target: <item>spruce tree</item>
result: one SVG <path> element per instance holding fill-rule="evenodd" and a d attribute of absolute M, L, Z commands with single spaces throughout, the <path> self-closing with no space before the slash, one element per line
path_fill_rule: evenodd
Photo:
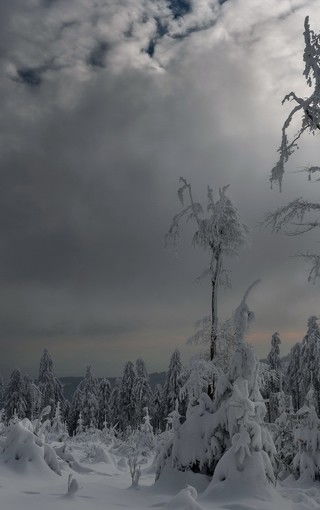
<path fill-rule="evenodd" d="M 110 422 L 111 426 L 115 426 L 119 425 L 120 407 L 120 402 L 121 382 L 121 378 L 117 378 L 111 391 L 109 403 L 110 415 Z"/>
<path fill-rule="evenodd" d="M 98 396 L 98 384 L 92 373 L 90 365 L 86 370 L 85 376 L 79 384 L 74 394 L 72 410 L 74 414 L 73 420 L 77 423 L 80 412 L 81 412 L 83 421 L 83 426 L 85 429 L 92 426 L 96 427 L 98 423 L 98 413 L 99 409 Z"/>
<path fill-rule="evenodd" d="M 312 382 L 305 398 L 305 402 L 302 408 L 297 412 L 298 424 L 294 432 L 295 445 L 297 452 L 293 460 L 293 466 L 297 478 L 304 482 L 308 482 L 316 480 L 320 482 L 320 421 L 317 415 L 315 407 L 317 404 L 317 400 Z"/>
<path fill-rule="evenodd" d="M 134 425 L 135 411 L 135 404 L 133 392 L 136 376 L 133 363 L 130 361 L 128 361 L 125 366 L 121 383 L 120 392 L 120 398 L 119 421 L 120 427 L 124 432 L 128 426 Z"/>
<path fill-rule="evenodd" d="M 154 426 L 155 431 L 158 432 L 164 430 L 165 426 L 164 406 L 163 403 L 164 402 L 163 395 L 163 389 L 161 385 L 157 384 L 153 392 L 152 400 L 151 405 L 151 410 L 152 422 Z"/>
<path fill-rule="evenodd" d="M 51 409 L 49 417 L 52 419 L 55 413 L 56 407 L 59 401 L 64 412 L 65 399 L 63 395 L 63 391 L 62 386 L 60 382 L 57 378 L 55 374 L 53 361 L 47 349 L 44 349 L 42 356 L 40 360 L 39 375 L 37 383 L 42 396 L 41 399 L 41 409 L 43 409 L 49 405 L 50 405 Z"/>
<path fill-rule="evenodd" d="M 11 373 L 9 381 L 6 388 L 5 395 L 5 403 L 4 407 L 7 421 L 9 421 L 12 417 L 16 415 L 20 420 L 26 417 L 27 408 L 27 404 L 25 396 L 25 380 L 22 374 L 19 369 L 16 369 Z"/>
<path fill-rule="evenodd" d="M 284 388 L 286 392 L 292 395 L 292 401 L 294 410 L 298 410 L 300 407 L 302 402 L 301 393 L 301 344 L 297 343 L 292 348 L 289 355 L 289 361 L 286 372 L 284 380 Z"/>
<path fill-rule="evenodd" d="M 317 412 L 319 412 L 320 406 L 320 330 L 317 321 L 317 317 L 312 316 L 308 319 L 307 326 L 307 332 L 302 342 L 301 355 L 301 372 L 300 376 L 301 382 L 301 398 L 304 400 L 311 385 L 313 386 L 315 399 L 315 408 Z"/>
<path fill-rule="evenodd" d="M 34 383 L 30 377 L 24 376 L 25 389 L 26 411 L 26 417 L 31 420 L 32 420 L 38 416 L 41 410 L 41 399 L 42 397 L 39 389 L 35 383 Z"/>
<path fill-rule="evenodd" d="M 182 365 L 179 350 L 176 349 L 173 353 L 171 357 L 168 371 L 166 375 L 164 386 L 163 396 L 164 400 L 164 413 L 167 417 L 175 408 L 176 400 L 179 400 L 180 394 L 180 390 L 182 386 L 181 376 L 182 370 Z"/>
<path fill-rule="evenodd" d="M 0 376 L 0 410 L 3 409 L 4 405 L 5 387 L 5 385 L 2 376 Z"/>
<path fill-rule="evenodd" d="M 98 403 L 99 407 L 98 420 L 98 428 L 101 429 L 103 428 L 105 423 L 110 423 L 110 405 L 111 385 L 108 379 L 105 378 L 100 381 L 98 388 Z"/>
<path fill-rule="evenodd" d="M 151 399 L 151 389 L 150 385 L 149 378 L 144 361 L 141 358 L 136 360 L 136 377 L 134 382 L 133 391 L 133 397 L 135 404 L 135 425 L 138 426 L 142 423 L 145 414 L 144 409 L 149 408 Z"/>
<path fill-rule="evenodd" d="M 271 369 L 277 371 L 275 372 L 279 373 L 281 369 L 280 347 L 281 341 L 281 340 L 278 332 L 276 332 L 272 335 L 271 342 L 271 349 L 268 355 L 267 360 L 269 364 Z"/>

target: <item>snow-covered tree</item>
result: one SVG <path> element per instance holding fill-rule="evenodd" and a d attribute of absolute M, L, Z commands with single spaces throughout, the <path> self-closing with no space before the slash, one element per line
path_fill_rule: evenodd
<path fill-rule="evenodd" d="M 141 439 L 140 442 L 142 454 L 146 455 L 152 451 L 154 447 L 154 434 L 153 427 L 151 423 L 151 419 L 149 413 L 148 407 L 145 407 L 143 411 L 144 411 L 143 421 L 140 426 L 140 435 Z"/>
<path fill-rule="evenodd" d="M 37 385 L 33 382 L 31 378 L 27 376 L 24 376 L 25 385 L 25 389 L 26 411 L 26 417 L 32 421 L 32 420 L 38 416 L 41 410 L 41 406 L 42 396 L 40 391 Z"/>
<path fill-rule="evenodd" d="M 133 397 L 135 404 L 135 423 L 137 427 L 142 423 L 144 416 L 144 409 L 149 408 L 151 400 L 151 393 L 152 395 L 149 379 L 149 377 L 146 369 L 145 362 L 140 358 L 136 360 L 136 376 L 134 381 L 133 390 Z"/>
<path fill-rule="evenodd" d="M 272 335 L 271 342 L 271 349 L 267 357 L 267 362 L 259 364 L 260 389 L 263 396 L 267 401 L 268 417 L 268 422 L 274 422 L 279 415 L 279 408 L 278 410 L 280 386 L 282 385 L 282 368 L 280 354 L 280 348 L 281 340 L 278 332 L 276 332 Z"/>
<path fill-rule="evenodd" d="M 282 391 L 279 394 L 279 416 L 275 419 L 274 442 L 277 452 L 276 460 L 277 462 L 277 476 L 282 479 L 292 472 L 293 466 L 293 462 L 296 452 L 296 447 L 294 443 L 294 429 L 296 425 L 296 417 L 292 405 L 292 399 Z"/>
<path fill-rule="evenodd" d="M 311 385 L 305 399 L 305 404 L 297 413 L 298 421 L 298 425 L 294 433 L 295 444 L 298 450 L 293 461 L 293 465 L 297 477 L 303 481 L 309 481 L 320 480 L 320 421 L 317 415 L 315 408 L 316 401 L 313 386 Z"/>
<path fill-rule="evenodd" d="M 317 317 L 312 316 L 308 319 L 307 328 L 307 332 L 301 343 L 297 343 L 291 350 L 289 355 L 289 359 L 285 375 L 283 379 L 284 386 L 284 390 L 288 393 L 292 395 L 294 409 L 298 410 L 301 406 L 312 382 L 315 393 L 316 404 L 315 405 L 317 413 L 320 409 L 320 329 L 317 322 Z"/>
<path fill-rule="evenodd" d="M 0 376 L 0 411 L 4 406 L 5 389 L 5 385 L 2 376 Z"/>
<path fill-rule="evenodd" d="M 16 369 L 11 373 L 9 381 L 6 387 L 4 401 L 5 401 L 4 406 L 7 421 L 9 420 L 15 415 L 20 419 L 25 418 L 27 409 L 25 380 L 24 377 L 19 369 Z"/>
<path fill-rule="evenodd" d="M 135 414 L 135 404 L 133 392 L 136 378 L 136 376 L 133 363 L 129 360 L 125 365 L 121 382 L 119 404 L 119 423 L 121 430 L 125 431 L 127 427 L 134 424 Z"/>
<path fill-rule="evenodd" d="M 81 380 L 74 393 L 71 405 L 69 419 L 69 428 L 71 435 L 76 429 L 80 413 L 82 414 L 83 426 L 86 429 L 91 426 L 96 427 L 98 422 L 99 409 L 98 390 L 98 385 L 97 381 L 93 375 L 90 366 L 87 366 L 85 377 Z"/>
<path fill-rule="evenodd" d="M 214 475 L 216 484 L 223 478 L 228 479 L 248 469 L 256 473 L 260 481 L 273 480 L 272 458 L 275 452 L 273 441 L 264 423 L 266 408 L 259 390 L 258 363 L 253 350 L 244 340 L 244 335 L 253 315 L 246 302 L 251 285 L 235 312 L 233 317 L 234 325 L 235 349 L 228 372 L 223 371 L 212 362 L 206 361 L 216 373 L 215 397 L 213 401 L 208 397 L 205 381 L 198 385 L 204 387 L 204 391 L 193 400 L 188 407 L 185 421 L 182 424 L 180 416 L 174 415 L 174 423 L 175 433 L 168 439 L 159 456 L 158 475 L 168 467 L 184 471 L 189 470 Z"/>
<path fill-rule="evenodd" d="M 65 397 L 64 399 L 62 386 L 55 374 L 53 361 L 47 349 L 44 349 L 42 356 L 40 360 L 39 374 L 37 384 L 41 394 L 41 409 L 42 409 L 50 405 L 51 409 L 50 418 L 53 418 L 57 404 L 60 402 L 61 407 L 64 412 Z"/>
<path fill-rule="evenodd" d="M 164 422 L 165 418 L 164 413 L 164 406 L 163 389 L 161 385 L 157 384 L 153 391 L 151 403 L 151 410 L 152 422 L 154 425 L 155 432 L 159 432 L 164 429 Z"/>
<path fill-rule="evenodd" d="M 99 404 L 98 397 L 98 384 L 96 379 L 92 373 L 91 366 L 89 365 L 86 370 L 85 378 L 81 381 L 80 385 L 81 399 L 82 406 L 81 410 L 83 418 L 84 427 L 96 426 L 98 419 Z"/>
<path fill-rule="evenodd" d="M 176 400 L 180 398 L 180 392 L 182 384 L 182 380 L 181 376 L 182 372 L 182 365 L 181 360 L 180 353 L 177 348 L 173 353 L 170 360 L 168 371 L 167 371 L 163 389 L 164 415 L 168 416 L 169 414 L 175 407 Z"/>
<path fill-rule="evenodd" d="M 320 409 L 320 330 L 317 321 L 317 317 L 312 316 L 308 319 L 307 328 L 307 333 L 303 339 L 300 356 L 301 366 L 300 378 L 301 398 L 304 399 L 312 383 L 314 388 L 316 401 L 315 406 L 318 413 Z"/>
<path fill-rule="evenodd" d="M 98 428 L 102 429 L 105 423 L 110 423 L 110 405 L 111 385 L 108 379 L 104 378 L 99 382 L 98 395 L 99 414 L 98 421 Z"/>
<path fill-rule="evenodd" d="M 310 94 L 306 97 L 299 95 L 292 91 L 285 96 L 283 102 L 292 101 L 294 105 L 284 123 L 282 127 L 281 143 L 278 150 L 279 158 L 272 170 L 270 179 L 271 183 L 278 182 L 280 191 L 285 170 L 285 164 L 298 147 L 298 141 L 304 133 L 308 132 L 314 135 L 319 133 L 320 127 L 320 34 L 315 32 L 310 28 L 309 17 L 305 17 L 304 36 L 305 46 L 303 58 L 305 66 L 303 74 L 310 89 Z M 266 223 L 275 231 L 285 230 L 289 235 L 296 235 L 303 234 L 320 227 L 318 216 L 320 209 L 320 203 L 307 201 L 299 197 L 269 214 L 266 219 Z M 315 282 L 320 276 L 320 255 L 309 251 L 298 254 L 310 263 L 311 267 L 308 277 L 309 281 Z M 310 182 L 313 175 L 318 175 L 320 171 L 320 165 L 308 165 L 303 171 L 307 173 Z M 302 119 L 299 129 L 295 129 L 295 121 L 300 115 Z M 289 133 L 290 128 L 294 128 L 292 137 Z"/>
<path fill-rule="evenodd" d="M 58 402 L 53 419 L 51 425 L 49 429 L 49 435 L 51 440 L 60 441 L 65 440 L 68 436 L 66 425 L 63 420 L 61 410 L 60 402 Z"/>
<path fill-rule="evenodd" d="M 109 403 L 110 411 L 110 422 L 112 426 L 118 426 L 120 418 L 120 402 L 121 382 L 121 378 L 117 378 L 113 386 L 111 391 Z"/>
<path fill-rule="evenodd" d="M 84 425 L 83 420 L 82 413 L 80 410 L 77 421 L 76 429 L 75 431 L 77 435 L 83 433 L 85 429 L 84 430 Z"/>
<path fill-rule="evenodd" d="M 298 147 L 297 142 L 305 132 L 316 133 L 320 130 L 320 48 L 319 35 L 310 29 L 309 17 L 306 16 L 304 26 L 304 34 L 305 46 L 303 58 L 305 64 L 304 75 L 308 85 L 311 89 L 309 97 L 300 97 L 293 91 L 287 94 L 282 102 L 293 101 L 294 105 L 283 125 L 281 143 L 278 150 L 279 154 L 279 159 L 272 170 L 270 179 L 271 183 L 278 182 L 280 190 L 283 178 L 285 165 L 290 157 Z M 302 114 L 302 120 L 300 128 L 290 140 L 288 132 L 298 114 Z M 320 166 L 316 169 L 310 168 L 306 169 L 310 180 L 312 174 L 320 171 Z"/>
<path fill-rule="evenodd" d="M 219 189 L 218 198 L 214 197 L 213 191 L 209 186 L 207 192 L 207 215 L 205 215 L 203 206 L 194 200 L 191 184 L 184 178 L 180 177 L 180 187 L 178 191 L 178 196 L 183 207 L 181 211 L 174 216 L 166 238 L 168 242 L 176 243 L 180 235 L 181 224 L 183 220 L 192 221 L 196 229 L 193 238 L 193 244 L 209 253 L 209 264 L 202 276 L 209 276 L 211 283 L 211 305 L 210 360 L 216 356 L 216 350 L 218 323 L 218 290 L 221 283 L 228 281 L 226 269 L 224 265 L 226 256 L 237 255 L 246 238 L 247 228 L 240 220 L 239 213 L 226 193 L 228 186 Z M 186 197 L 188 205 L 183 205 Z"/>
<path fill-rule="evenodd" d="M 292 398 L 294 410 L 298 410 L 302 404 L 303 400 L 301 396 L 301 344 L 297 343 L 292 348 L 289 355 L 289 361 L 285 375 L 284 380 L 284 390 L 292 395 Z"/>
<path fill-rule="evenodd" d="M 276 332 L 272 335 L 271 342 L 271 349 L 267 357 L 267 360 L 270 366 L 271 370 L 273 370 L 279 373 L 281 371 L 281 367 L 280 348 L 281 340 L 278 332 Z"/>

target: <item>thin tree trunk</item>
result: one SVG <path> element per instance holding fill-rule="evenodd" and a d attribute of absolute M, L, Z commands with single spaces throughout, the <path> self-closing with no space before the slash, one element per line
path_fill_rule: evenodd
<path fill-rule="evenodd" d="M 212 285 L 211 290 L 212 290 L 211 299 L 211 324 L 210 347 L 210 359 L 211 361 L 215 358 L 216 354 L 217 330 L 218 324 L 218 313 L 217 300 L 219 284 L 219 280 L 221 267 L 221 248 L 219 248 L 215 258 L 216 261 L 214 273 L 211 281 Z M 215 383 L 213 378 L 212 385 L 208 389 L 208 394 L 213 401 L 215 389 Z"/>
<path fill-rule="evenodd" d="M 210 349 L 210 360 L 212 361 L 216 354 L 217 327 L 218 325 L 218 314 L 217 299 L 218 295 L 219 279 L 221 267 L 221 250 L 220 247 L 216 256 L 216 261 L 215 270 L 212 279 L 212 284 L 211 307 L 211 326 Z"/>

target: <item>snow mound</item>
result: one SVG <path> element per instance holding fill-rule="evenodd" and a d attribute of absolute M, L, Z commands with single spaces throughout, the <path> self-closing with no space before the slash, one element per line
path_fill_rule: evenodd
<path fill-rule="evenodd" d="M 153 492 L 161 492 L 165 494 L 175 494 L 179 491 L 189 486 L 195 487 L 198 492 L 203 492 L 207 487 L 209 480 L 205 475 L 193 473 L 192 471 L 178 471 L 166 465 L 161 473 L 161 477 L 156 481 L 153 487 Z"/>
<path fill-rule="evenodd" d="M 7 437 L 3 445 L 0 457 L 0 461 L 15 472 L 23 474 L 37 474 L 37 476 L 44 476 L 53 475 L 53 471 L 59 472 L 59 468 L 57 459 L 54 450 L 43 443 L 30 429 L 26 428 L 22 423 L 19 422 L 12 425 L 9 430 Z"/>
<path fill-rule="evenodd" d="M 231 448 L 220 460 L 217 465 L 211 483 L 199 499 L 204 502 L 218 502 L 226 505 L 226 508 L 230 508 L 232 503 L 240 506 L 232 506 L 232 508 L 240 508 L 266 510 L 280 508 L 284 510 L 291 508 L 276 491 L 273 485 L 269 483 L 266 477 L 261 458 L 261 452 L 254 452 L 245 459 L 242 470 L 238 469 L 234 462 L 234 456 Z"/>
<path fill-rule="evenodd" d="M 175 496 L 172 499 L 166 506 L 167 509 L 176 510 L 202 510 L 202 507 L 198 504 L 196 500 L 198 496 L 197 489 L 189 485 L 183 489 Z"/>
<path fill-rule="evenodd" d="M 79 484 L 76 478 L 73 477 L 72 474 L 69 474 L 68 481 L 67 489 L 67 493 L 66 496 L 69 497 L 73 497 L 80 488 Z"/>

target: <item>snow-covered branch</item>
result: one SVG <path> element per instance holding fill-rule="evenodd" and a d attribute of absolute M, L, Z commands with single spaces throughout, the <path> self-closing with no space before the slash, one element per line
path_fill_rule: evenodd
<path fill-rule="evenodd" d="M 272 169 L 270 179 L 271 185 L 275 182 L 277 182 L 281 191 L 283 176 L 285 171 L 284 167 L 290 157 L 298 147 L 298 141 L 305 131 L 309 131 L 313 134 L 320 129 L 320 35 L 310 29 L 309 17 L 305 17 L 304 31 L 305 47 L 303 59 L 305 63 L 304 75 L 308 85 L 312 90 L 311 94 L 307 98 L 299 97 L 296 93 L 292 91 L 286 95 L 282 102 L 293 101 L 295 105 L 290 112 L 282 127 L 282 134 L 280 146 L 278 150 L 279 154 L 279 158 L 275 165 Z M 302 116 L 301 124 L 296 134 L 291 139 L 287 132 L 300 112 Z"/>

